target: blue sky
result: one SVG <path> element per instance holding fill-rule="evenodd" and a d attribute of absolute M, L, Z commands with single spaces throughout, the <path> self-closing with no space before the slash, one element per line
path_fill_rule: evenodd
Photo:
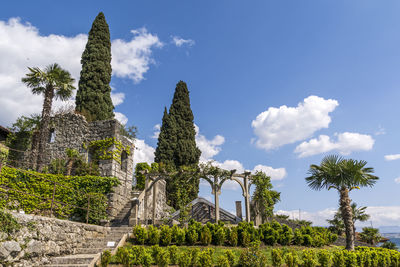
<path fill-rule="evenodd" d="M 400 199 L 396 197 L 400 189 L 400 173 L 399 160 L 387 160 L 384 156 L 400 154 L 398 117 L 400 93 L 400 16 L 400 1 L 364 1 L 206 1 L 41 1 L 37 2 L 15 1 L 3 3 L 0 14 L 0 87 L 1 125 L 9 125 L 19 116 L 41 111 L 41 98 L 33 96 L 19 81 L 28 66 L 43 66 L 57 61 L 78 79 L 80 68 L 79 60 L 92 22 L 99 11 L 103 11 L 110 27 L 113 50 L 113 97 L 118 118 L 139 127 L 137 161 L 151 161 L 152 147 L 156 147 L 155 126 L 160 123 L 164 106 L 170 106 L 176 83 L 181 79 L 188 84 L 195 121 L 199 129 L 197 140 L 202 149 L 204 160 L 212 159 L 223 167 L 253 170 L 257 165 L 273 173 L 273 184 L 281 193 L 282 200 L 275 208 L 290 214 L 301 208 L 303 216 L 321 225 L 337 206 L 338 196 L 334 191 L 311 192 L 304 181 L 310 164 L 319 163 L 325 154 L 340 153 L 347 157 L 366 160 L 375 170 L 380 179 L 374 188 L 352 192 L 351 196 L 358 204 L 369 207 L 374 225 L 400 225 Z M 221 206 L 233 212 L 235 200 L 242 200 L 240 189 L 228 184 L 221 196 Z M 202 184 L 200 195 L 210 198 L 210 188 Z"/>

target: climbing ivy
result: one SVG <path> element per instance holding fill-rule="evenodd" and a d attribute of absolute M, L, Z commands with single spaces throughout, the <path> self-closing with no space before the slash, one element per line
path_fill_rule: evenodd
<path fill-rule="evenodd" d="M 113 159 L 116 160 L 120 165 L 121 163 L 121 155 L 124 150 L 129 156 L 131 152 L 131 148 L 129 145 L 125 146 L 123 145 L 121 141 L 118 140 L 114 137 L 110 137 L 112 138 L 108 138 L 100 140 L 91 141 L 88 146 L 88 147 L 93 154 L 92 155 L 94 160 L 109 160 Z"/>

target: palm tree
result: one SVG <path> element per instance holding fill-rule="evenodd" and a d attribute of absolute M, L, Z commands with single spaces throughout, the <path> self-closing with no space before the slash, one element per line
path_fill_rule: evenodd
<path fill-rule="evenodd" d="M 350 250 L 354 250 L 354 243 L 353 212 L 350 204 L 351 200 L 349 196 L 349 192 L 354 189 L 359 189 L 359 187 L 373 186 L 379 178 L 371 174 L 374 172 L 373 168 L 365 167 L 367 162 L 362 160 L 344 159 L 336 155 L 331 155 L 324 157 L 320 165 L 311 165 L 309 171 L 310 176 L 305 179 L 311 189 L 317 190 L 334 188 L 334 189 L 338 190 L 340 197 L 339 204 L 345 227 L 346 241 L 346 249 Z"/>
<path fill-rule="evenodd" d="M 55 97 L 65 101 L 70 98 L 75 87 L 73 85 L 74 80 L 71 76 L 69 72 L 63 69 L 56 63 L 54 63 L 46 67 L 43 71 L 37 67 L 32 68 L 28 67 L 30 72 L 21 80 L 31 89 L 33 94 L 44 94 L 44 99 L 41 120 L 39 128 L 38 149 L 37 153 L 36 166 L 37 171 L 41 171 L 43 164 L 45 148 L 49 132 L 50 115 L 52 106 L 53 98 Z"/>

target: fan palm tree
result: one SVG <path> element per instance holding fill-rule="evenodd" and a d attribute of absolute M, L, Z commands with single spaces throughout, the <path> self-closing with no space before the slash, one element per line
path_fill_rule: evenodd
<path fill-rule="evenodd" d="M 44 94 L 44 99 L 41 120 L 39 128 L 38 149 L 37 153 L 36 166 L 37 171 L 41 171 L 43 164 L 45 148 L 49 132 L 50 115 L 52 106 L 53 98 L 55 97 L 65 101 L 70 98 L 75 87 L 73 86 L 74 80 L 69 72 L 63 69 L 56 63 L 53 64 L 49 65 L 43 70 L 37 67 L 32 68 L 28 67 L 30 72 L 22 79 L 22 82 L 26 84 L 31 89 L 33 94 Z"/>
<path fill-rule="evenodd" d="M 330 155 L 325 157 L 324 157 L 320 165 L 311 165 L 309 171 L 310 176 L 305 179 L 309 187 L 314 190 L 329 189 L 333 188 L 338 190 L 340 197 L 339 204 L 345 227 L 346 241 L 346 249 L 350 250 L 354 250 L 354 241 L 353 214 L 351 206 L 351 200 L 349 196 L 349 192 L 354 189 L 359 189 L 359 187 L 373 186 L 379 178 L 371 174 L 374 172 L 373 168 L 365 167 L 367 162 L 362 160 L 344 159 L 336 155 Z"/>

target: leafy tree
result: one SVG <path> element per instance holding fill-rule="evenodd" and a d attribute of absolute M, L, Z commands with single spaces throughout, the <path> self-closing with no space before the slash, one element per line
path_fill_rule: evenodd
<path fill-rule="evenodd" d="M 398 250 L 398 248 L 396 244 L 390 241 L 386 241 L 386 243 L 385 241 L 381 247 L 388 249 L 397 250 Z"/>
<path fill-rule="evenodd" d="M 151 168 L 149 164 L 145 162 L 141 162 L 143 163 L 137 163 L 135 169 L 135 174 L 136 182 L 135 189 L 138 190 L 144 190 L 145 186 L 145 182 L 146 176 L 143 172 L 147 170 L 148 171 L 150 172 L 152 168 Z"/>
<path fill-rule="evenodd" d="M 31 146 L 32 136 L 33 132 L 39 128 L 40 122 L 40 115 L 36 114 L 33 114 L 28 117 L 24 116 L 19 117 L 16 122 L 12 124 L 11 131 L 7 138 L 6 143 L 7 146 L 13 150 L 9 150 L 8 160 L 9 160 L 8 164 L 17 167 L 21 167 L 20 162 L 23 158 L 23 153 L 17 151 L 26 151 Z"/>
<path fill-rule="evenodd" d="M 349 196 L 349 192 L 354 189 L 367 186 L 372 187 L 379 178 L 371 174 L 374 172 L 373 168 L 365 167 L 367 162 L 363 160 L 359 161 L 351 159 L 344 159 L 335 155 L 330 155 L 325 157 L 324 157 L 320 165 L 311 165 L 309 171 L 310 176 L 305 179 L 309 186 L 309 187 L 315 190 L 328 189 L 334 188 L 334 189 L 338 190 L 340 197 L 339 205 L 345 226 L 346 240 L 346 249 L 350 250 L 354 250 L 353 215 L 351 205 L 350 206 L 351 200 Z"/>
<path fill-rule="evenodd" d="M 95 19 L 90 30 L 87 43 L 81 59 L 82 69 L 80 74 L 79 87 L 76 97 L 76 111 L 84 115 L 88 121 L 105 120 L 113 118 L 115 113 L 113 113 L 114 107 L 111 98 L 111 88 L 109 84 L 111 80 L 111 75 L 112 71 L 111 64 L 111 45 L 109 28 L 104 15 L 101 11 Z"/>
<path fill-rule="evenodd" d="M 44 94 L 44 100 L 43 107 L 39 129 L 38 146 L 36 166 L 38 172 L 43 168 L 45 148 L 49 135 L 49 131 L 50 115 L 52 107 L 53 98 L 55 97 L 65 101 L 70 98 L 75 87 L 73 85 L 74 80 L 71 76 L 69 72 L 63 69 L 56 63 L 48 66 L 43 70 L 37 67 L 32 68 L 28 68 L 30 72 L 21 80 L 31 89 L 33 94 Z"/>
<path fill-rule="evenodd" d="M 273 188 L 271 182 L 271 178 L 261 171 L 257 171 L 256 174 L 252 176 L 252 181 L 256 188 L 253 194 L 254 208 L 255 216 L 261 215 L 262 223 L 267 221 L 269 217 L 273 217 L 273 210 L 276 203 L 280 201 L 280 192 L 271 189 Z"/>
<path fill-rule="evenodd" d="M 369 227 L 365 227 L 362 230 L 361 234 L 360 232 L 360 239 L 364 242 L 374 245 L 381 240 L 381 236 L 378 229 L 377 228 Z"/>
<path fill-rule="evenodd" d="M 177 170 L 185 166 L 190 168 L 198 164 L 201 152 L 196 145 L 195 136 L 194 117 L 190 105 L 189 91 L 185 82 L 179 81 L 176 87 L 173 100 L 168 113 L 165 107 L 157 147 L 155 153 L 155 162 L 159 163 L 163 163 Z M 185 175 L 177 175 L 172 179 L 167 182 L 167 198 L 170 204 L 175 208 L 179 206 L 178 202 L 183 202 L 178 198 L 189 192 L 188 198 L 184 197 L 185 201 L 184 206 L 197 197 L 199 188 L 199 177 L 188 177 Z M 187 192 L 187 185 L 190 179 L 192 184 Z"/>

